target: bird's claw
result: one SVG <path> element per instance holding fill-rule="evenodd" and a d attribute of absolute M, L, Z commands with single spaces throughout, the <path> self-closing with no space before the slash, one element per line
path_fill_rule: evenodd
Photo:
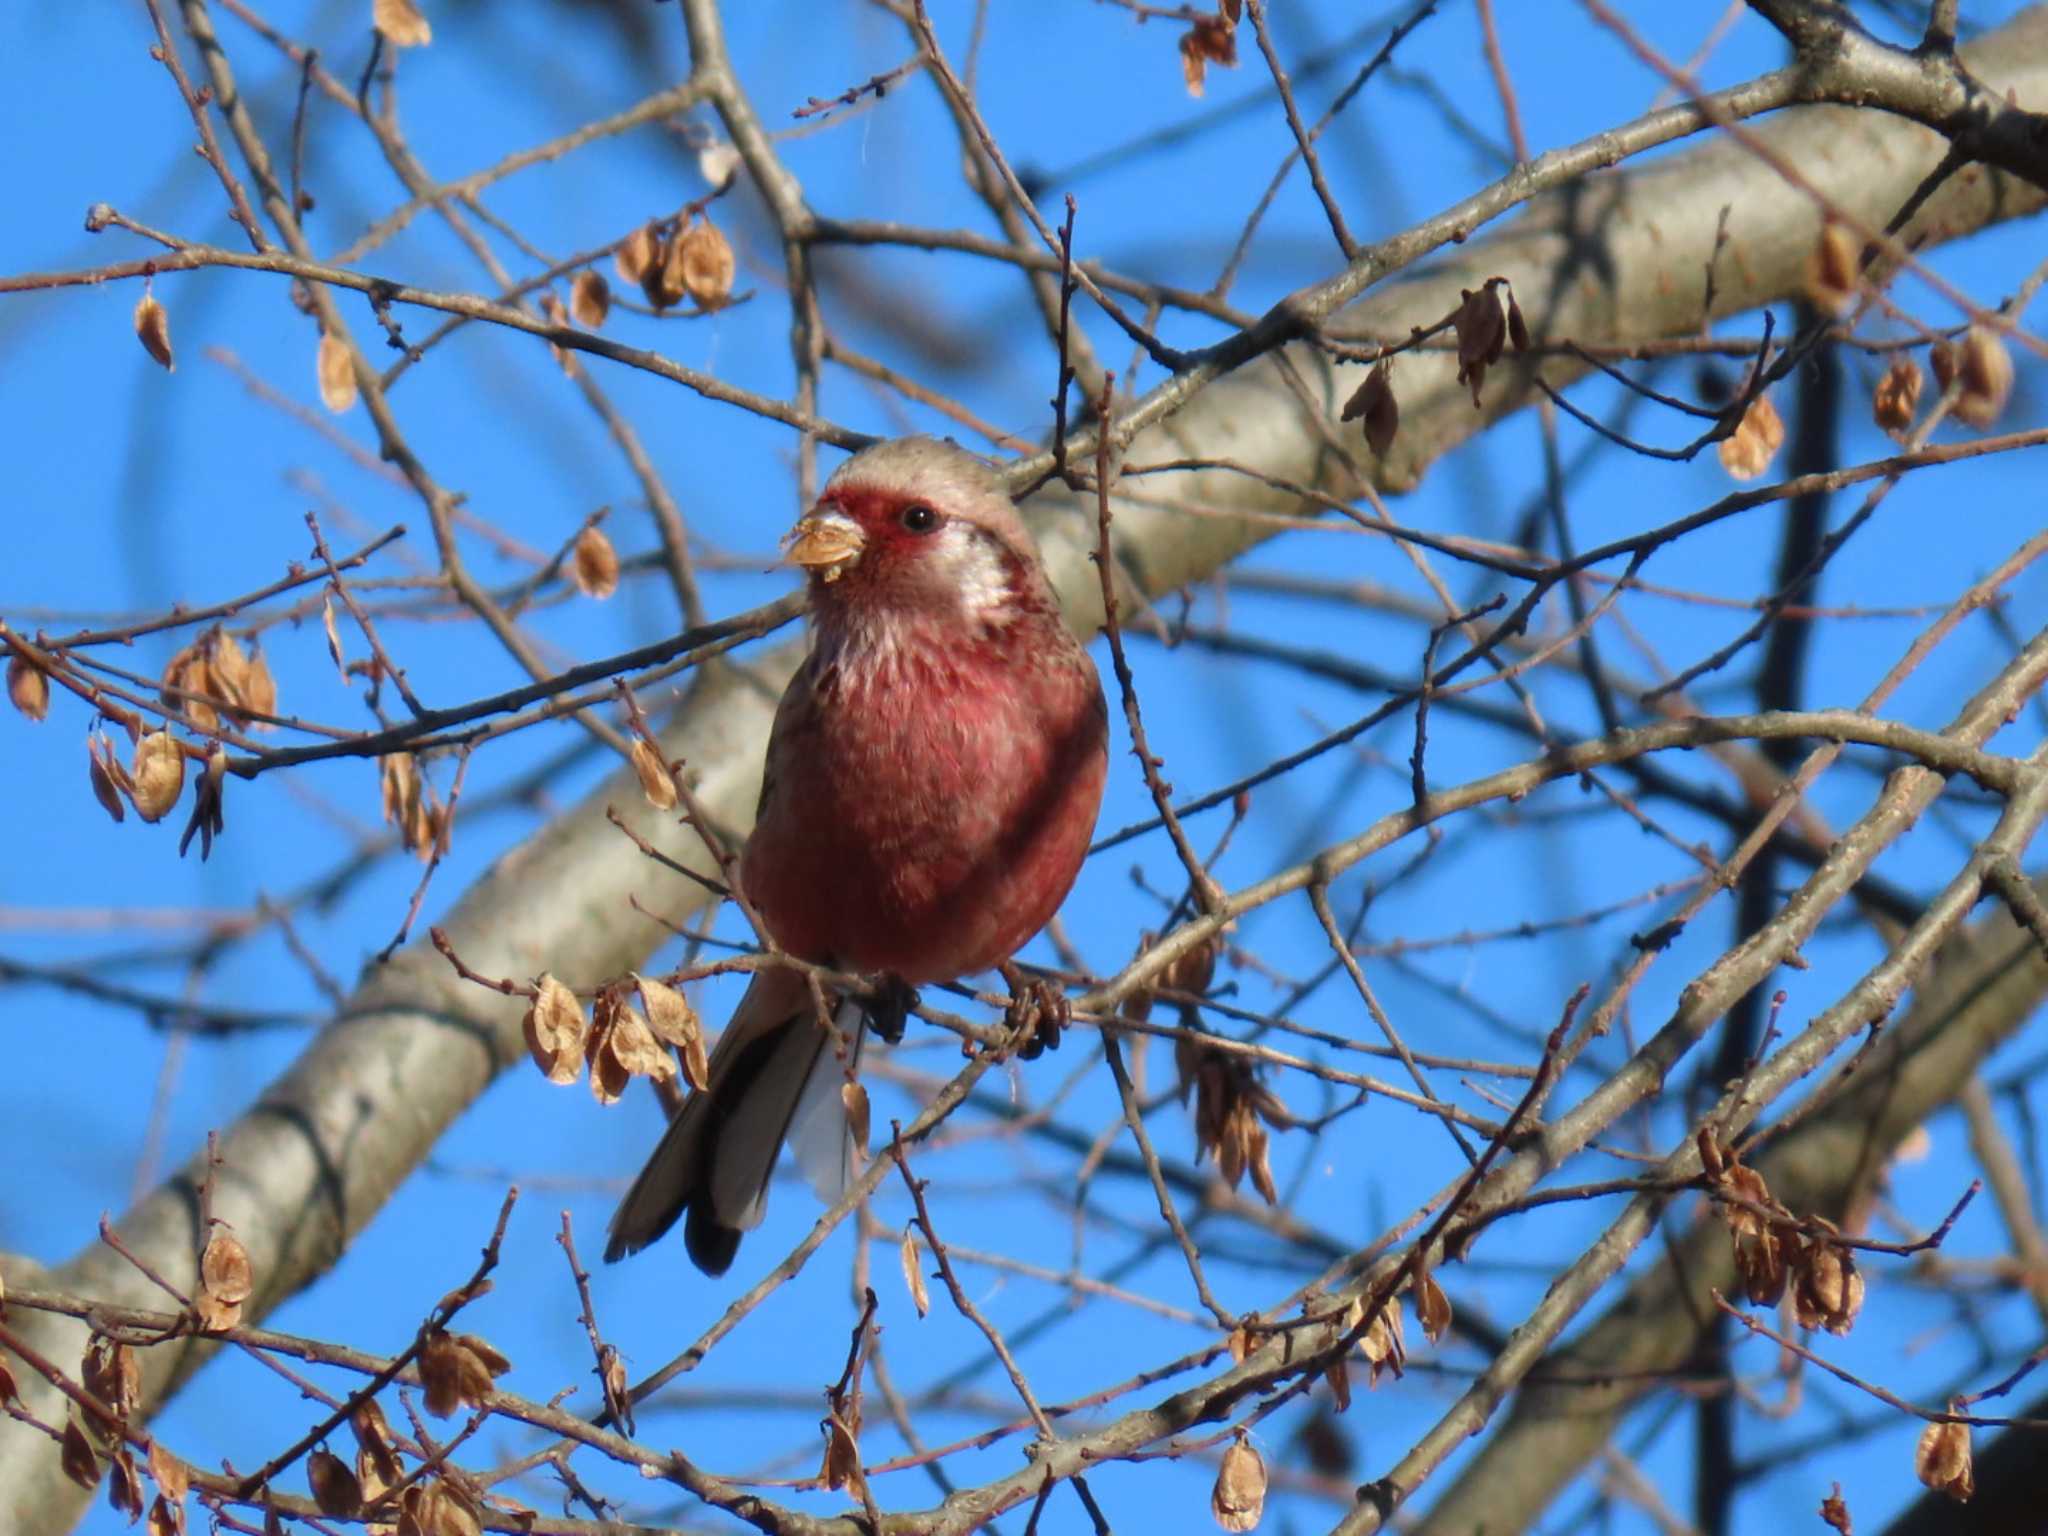
<path fill-rule="evenodd" d="M 1014 966 L 1004 966 L 1003 974 L 1011 989 L 1011 1000 L 1004 1016 L 1004 1025 L 1016 1055 L 1023 1060 L 1034 1060 L 1046 1050 L 1058 1048 L 1063 1030 L 1071 1021 L 1071 1005 L 1062 988 L 1049 980 L 1028 978 Z"/>
<path fill-rule="evenodd" d="M 904 1034 L 908 1016 L 920 1006 L 919 993 L 899 977 L 892 974 L 882 978 L 873 997 L 865 1004 L 866 1017 L 878 1036 L 892 1046 L 900 1043 Z"/>

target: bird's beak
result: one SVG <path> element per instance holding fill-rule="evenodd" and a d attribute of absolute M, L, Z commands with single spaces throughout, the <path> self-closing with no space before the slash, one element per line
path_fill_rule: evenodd
<path fill-rule="evenodd" d="M 786 557 L 789 562 L 816 574 L 827 583 L 837 579 L 858 562 L 866 542 L 866 535 L 855 521 L 839 511 L 827 508 L 815 511 L 798 522 L 786 540 Z"/>

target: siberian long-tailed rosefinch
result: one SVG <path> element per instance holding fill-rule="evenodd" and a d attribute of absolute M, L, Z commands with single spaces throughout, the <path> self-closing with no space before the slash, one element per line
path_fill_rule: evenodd
<path fill-rule="evenodd" d="M 776 946 L 803 960 L 914 983 L 953 979 L 1003 963 L 1050 919 L 1073 883 L 1094 826 L 1106 773 L 1106 708 L 1096 669 L 1063 622 L 1031 538 L 990 467 L 961 448 L 915 437 L 872 446 L 842 465 L 794 531 L 789 557 L 809 574 L 814 646 L 783 696 L 771 733 L 755 829 L 741 860 L 740 883 Z M 708 1087 L 689 1097 L 611 1220 L 606 1259 L 640 1250 L 685 1215 L 685 1245 L 701 1270 L 722 1274 L 764 1209 L 768 1179 L 808 1083 L 841 1073 L 804 976 L 784 966 L 759 970 L 710 1058 Z M 833 1124 L 831 1156 L 842 1154 L 844 1129 Z"/>

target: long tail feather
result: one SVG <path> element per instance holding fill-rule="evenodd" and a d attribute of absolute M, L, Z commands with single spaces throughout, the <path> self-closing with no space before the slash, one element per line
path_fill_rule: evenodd
<path fill-rule="evenodd" d="M 808 1081 L 824 1055 L 826 1035 L 817 1025 L 807 985 L 797 973 L 777 968 L 758 972 L 709 1059 L 707 1088 L 689 1096 L 611 1219 L 605 1256 L 608 1263 L 650 1245 L 685 1215 L 685 1244 L 694 1263 L 707 1274 L 720 1275 L 732 1263 L 742 1233 L 759 1224 L 776 1158 Z"/>

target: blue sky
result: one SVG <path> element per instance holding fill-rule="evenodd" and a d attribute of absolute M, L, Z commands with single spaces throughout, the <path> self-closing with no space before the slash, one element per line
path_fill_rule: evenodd
<path fill-rule="evenodd" d="M 164 375 L 129 335 L 133 284 L 9 296 L 0 307 L 0 434 L 11 470 L 0 615 L 18 627 L 217 600 L 259 586 L 308 553 L 303 513 L 314 506 L 338 550 L 403 521 L 412 532 L 378 574 L 404 577 L 432 556 L 420 508 L 380 465 L 363 415 L 327 417 L 313 393 L 314 332 L 277 276 L 216 272 L 162 277 L 179 368 Z M 511 1385 L 537 1399 L 588 1381 L 587 1352 L 553 1233 L 568 1208 L 586 1251 L 658 1124 L 640 1095 L 610 1110 L 516 1070 L 465 1116 L 334 1273 L 278 1312 L 274 1327 L 391 1350 L 471 1263 L 510 1178 L 525 1189 L 496 1290 L 471 1323 L 515 1360 Z M 361 763 L 324 764 L 233 789 L 228 833 L 207 863 L 175 857 L 176 827 L 111 826 L 87 793 L 79 711 L 63 702 L 41 728 L 0 719 L 10 791 L 0 824 L 0 954 L 44 965 L 83 960 L 136 988 L 179 994 L 180 909 L 231 912 L 287 896 L 342 862 L 377 819 L 375 775 Z M 1270 102 L 1231 127 L 1060 180 L 1098 150 L 1259 92 L 1257 59 L 1187 98 L 1170 24 L 1069 4 L 992 8 L 980 85 L 986 116 L 1017 162 L 1076 192 L 1081 249 L 1162 281 L 1206 286 L 1289 139 Z M 299 1029 L 183 1044 L 85 998 L 17 987 L 3 994 L 10 1069 L 0 1165 L 27 1171 L 0 1201 L 0 1247 L 56 1262 L 90 1240 L 96 1218 L 236 1115 L 301 1049 Z M 14 148 L 0 272 L 81 267 L 142 253 L 133 236 L 81 230 L 93 201 L 190 239 L 238 243 L 137 7 L 13 8 L 0 18 L 0 143 Z M 471 330 L 438 351 L 393 396 L 417 450 L 475 513 L 524 547 L 552 551 L 599 505 L 626 553 L 653 547 L 635 483 L 539 345 Z M 623 58 L 593 7 L 432 5 L 436 43 L 403 59 L 401 102 L 408 139 L 432 174 L 452 178 L 636 101 L 687 67 L 672 7 L 650 7 L 648 46 Z M 1398 848 L 1337 888 L 1340 913 L 1377 888 L 1366 937 L 1422 939 L 1603 905 L 1688 874 L 1687 861 L 1558 788 L 1451 835 L 1424 869 L 1395 878 L 1414 848 Z M 849 261 L 879 301 L 840 288 L 833 317 L 850 343 L 957 392 L 976 413 L 1026 437 L 1044 432 L 1052 361 L 1019 281 L 992 263 L 906 250 Z M 704 546 L 710 611 L 733 612 L 787 589 L 773 550 L 795 509 L 788 431 L 646 377 L 602 367 Z M 1415 83 L 1424 77 L 1489 140 L 1502 137 L 1472 5 L 1452 0 L 1402 48 L 1403 77 L 1373 82 L 1327 159 L 1360 236 L 1391 232 L 1497 175 L 1489 150 L 1447 129 Z M 1827 574 L 1826 600 L 1874 611 L 1944 603 L 2041 523 L 2038 471 L 2014 458 L 1909 479 Z M 1147 721 L 1184 793 L 1223 783 L 1381 701 L 1262 663 L 1132 641 Z M 1412 1043 L 1447 1056 L 1526 1057 L 1526 1043 L 1446 999 L 1460 994 L 1539 1034 L 1575 984 L 1609 976 L 1656 903 L 1545 940 L 1447 949 L 1374 978 Z M 929 82 L 911 78 L 873 109 L 783 146 L 815 206 L 834 215 L 988 227 L 957 195 L 956 151 Z M 1304 1219 L 1361 1243 L 1448 1178 L 1457 1153 L 1437 1127 L 1378 1102 L 1319 1141 L 1277 1136 L 1274 1166 Z M 600 244 L 703 190 L 676 135 L 646 129 L 493 187 L 486 204 L 555 255 Z M 1498 6 L 1532 145 L 1565 144 L 1641 112 L 1659 85 L 1569 4 Z M 731 51 L 768 121 L 902 62 L 910 45 L 880 10 L 776 1 L 731 10 Z M 1218 875 L 1242 885 L 1366 824 L 1405 796 L 1406 721 L 1259 794 Z M 702 1280 L 667 1246 L 597 1279 L 600 1314 L 640 1371 L 666 1361 L 811 1224 L 809 1194 L 790 1184 L 726 1281 Z M 934 1155 L 936 1215 L 950 1241 L 1065 1264 L 1074 1223 L 1031 1182 L 1069 1179 L 1071 1158 L 1002 1139 Z M 822 1387 L 843 1359 L 852 1243 L 845 1231 L 688 1384 L 693 1392 Z M 613 319 L 610 333 L 768 395 L 790 388 L 779 259 L 760 219 L 726 204 L 747 302 L 705 320 Z M 1960 1307 L 1874 1263 L 1870 1318 L 1836 1356 L 1924 1396 L 1970 1360 L 1973 1335 L 2027 1337 L 2033 1317 L 2010 1300 Z M 1394 511 L 1415 526 L 1505 539 L 1540 484 L 1538 424 L 1525 413 L 1442 463 Z M 1206 1337 L 1176 1322 L 1099 1304 L 1049 1328 L 1024 1361 L 1048 1401 L 1096 1390 Z M 174 1446 L 252 1463 L 307 1411 L 269 1374 L 227 1361 L 206 1369 L 160 1420 Z M 642 1423 L 708 1467 L 799 1477 L 816 1468 L 810 1409 L 684 1405 Z M 1574 534 L 1586 546 L 1710 502 L 1729 486 L 1713 459 L 1670 469 L 1607 453 L 1572 483 Z M 1410 622 L 1238 588 L 1226 597 L 1233 628 L 1413 675 L 1423 636 Z M 1744 1517 L 1802 1519 L 1836 1478 L 1871 1525 L 1912 1495 L 1909 1427 L 1895 1427 L 1761 1484 Z M 1090 964 L 1111 971 L 1160 912 L 1132 883 L 1174 888 L 1172 851 L 1155 836 L 1091 862 L 1064 917 Z M 1509 1326 L 1612 1212 L 1573 1206 L 1532 1220 L 1457 1276 L 1458 1302 Z M 314 242 L 331 254 L 401 198 L 337 110 L 323 104 L 308 124 Z M 298 918 L 299 938 L 344 987 L 397 927 L 417 871 L 390 861 Z M 1414 1346 L 1417 1370 L 1350 1409 L 1359 1478 L 1375 1476 L 1454 1398 L 1476 1356 Z M 641 580 L 605 606 L 569 601 L 535 615 L 532 630 L 564 665 L 641 644 L 677 627 L 665 587 Z M 1140 1186 L 1106 1193 L 1085 1261 L 1180 1308 L 1193 1299 Z M 1253 310 L 1336 266 L 1326 227 L 1299 174 L 1278 199 L 1235 300 Z M 1699 594 L 1746 600 L 1765 588 L 1777 524 L 1766 512 L 1711 530 L 1644 575 Z M 421 696 L 453 702 L 515 681 L 513 665 L 468 628 L 416 623 L 395 631 Z M 1815 703 L 1852 704 L 1928 620 L 1922 615 L 1823 624 L 1809 673 Z M 885 1244 L 874 1251 L 891 1363 L 914 1386 L 975 1355 L 978 1340 L 946 1306 L 914 1319 Z M 195 984 L 205 1000 L 318 1015 L 321 990 L 275 935 L 233 948 Z M 1428 595 L 1391 544 L 1341 531 L 1289 534 L 1253 555 L 1249 570 L 1372 581 Z M 586 753 L 533 805 L 465 819 L 424 918 L 608 766 Z M 1897 717 L 1936 725 L 2011 652 L 1990 622 L 1972 621 L 1899 695 Z M 278 629 L 269 645 L 290 709 L 346 725 L 367 719 L 327 662 L 318 621 Z M 1206 1472 L 1150 1465 L 1095 1481 L 1118 1529 L 1205 1517 Z M 1644 596 L 1624 612 L 1671 668 L 1712 651 L 1748 613 Z M 2038 224 L 2021 223 L 1930 259 L 1987 302 L 2014 290 L 2038 258 Z M 1931 1225 L 1968 1179 L 1960 1122 L 1940 1116 L 1926 1160 L 1898 1170 L 1890 1197 L 1907 1222 Z M 485 287 L 460 245 L 423 217 L 364 266 L 431 287 Z M 363 67 L 367 5 L 287 3 L 264 10 L 346 79 Z M 1810 972 L 1782 975 L 1792 1019 L 1820 1011 L 1877 955 L 1865 932 L 1817 939 Z M 1922 892 L 1946 880 L 1981 809 L 1932 816 L 1879 870 Z M 244 27 L 221 23 L 258 120 L 282 143 L 298 77 Z M 1432 776 L 1455 783 L 1527 756 L 1520 738 L 1446 716 L 1432 734 Z M 1728 937 L 1727 914 L 1698 924 L 1637 997 L 1628 1025 L 1645 1033 Z M 1237 937 L 1280 974 L 1307 974 L 1328 952 L 1294 907 L 1253 915 Z M 1216 1275 L 1231 1305 L 1255 1306 L 1286 1289 L 1255 1235 L 1215 1228 Z M 861 431 L 948 428 L 835 372 L 824 413 Z M 983 1268 L 975 1297 L 1006 1330 L 1061 1307 L 1062 1290 Z M 1629 15 L 1672 57 L 1687 57 L 1721 8 L 1634 4 Z M 477 799 L 572 743 L 538 731 L 503 743 L 473 771 Z M 1776 35 L 1744 19 L 1705 69 L 1719 85 L 1778 62 Z M 1278 18 L 1293 58 L 1363 25 L 1355 7 L 1322 4 Z M 1869 804 L 1877 775 L 1845 766 L 1816 795 L 1837 829 Z M 1093 1135 L 1115 1118 L 1101 1067 L 1076 1082 L 1062 1117 Z M 1023 1070 L 1014 1091 L 1039 1103 L 1085 1061 L 1085 1039 Z M 1301 1022 L 1348 1033 L 1369 1029 L 1351 993 L 1328 986 L 1300 1008 Z M 969 1433 L 1008 1387 L 987 1368 L 934 1436 Z M 1138 820 L 1150 802 L 1120 750 L 1102 825 Z M 1537 694 L 1564 731 L 1598 728 L 1580 689 L 1540 679 Z M 1990 1202 L 1979 1201 L 1952 1240 L 1964 1257 L 2004 1250 Z M 2048 573 L 2016 582 L 2006 616 L 2028 634 L 2048 615 Z M 1871 1405 L 1811 1377 L 1803 1431 Z M 1665 1434 L 1645 1463 L 1685 1507 L 1685 1437 Z M 892 1508 L 932 1502 L 931 1486 L 913 1472 L 877 1483 Z M 1246 1007 L 1272 1006 L 1281 989 L 1250 970 L 1235 974 Z M 1858 407 L 1843 438 L 1849 457 L 1884 451 Z M 474 544 L 480 574 L 502 582 L 531 567 Z M 910 1063 L 948 1073 L 952 1047 L 913 1036 Z M 1294 1411 L 1261 1429 L 1270 1460 L 1288 1460 Z M 1167 1154 L 1193 1154 L 1183 1115 L 1154 1121 Z M 959 1465 L 963 1479 L 1014 1463 L 1014 1440 Z M 2024 372 L 2009 426 L 2038 421 L 2037 381 Z M 1275 1506 L 1308 1530 L 1335 1514 L 1307 1497 Z M 1708 708 L 1747 708 L 1735 678 L 1697 691 Z M 966 7 L 935 8 L 949 50 L 964 49 Z M 1130 352 L 1108 324 L 1082 320 L 1113 367 Z M 2028 713 L 1995 744 L 2022 753 L 2042 730 Z M 1213 321 L 1170 320 L 1176 344 L 1214 340 Z M 1461 598 L 1491 596 L 1484 572 L 1451 573 Z M 1727 843 L 1709 823 L 1671 812 L 1673 831 Z M 1297 1114 L 1319 1111 L 1308 1084 L 1278 1083 Z M 2039 1055 L 2038 1025 L 1989 1075 Z M 148 642 L 130 664 L 154 674 L 170 646 Z M 1216 623 L 1224 597 L 1195 594 L 1195 622 Z M 892 1192 L 877 1215 L 899 1231 L 906 1203 Z M 1746 1449 L 1784 1430 L 1746 1424 Z M 1852 400 L 1876 373 L 1851 362 Z M 117 1528 L 101 1503 L 84 1529 Z"/>

